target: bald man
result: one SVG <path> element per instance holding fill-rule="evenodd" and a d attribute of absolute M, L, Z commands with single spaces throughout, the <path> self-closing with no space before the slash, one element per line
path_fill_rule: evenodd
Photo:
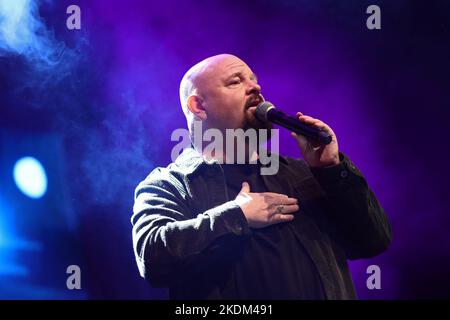
<path fill-rule="evenodd" d="M 356 295 L 346 260 L 372 257 L 384 252 L 390 243 L 391 229 L 385 213 L 359 170 L 339 149 L 336 136 L 329 126 L 317 119 L 297 113 L 299 120 L 327 131 L 333 139 L 329 145 L 321 145 L 294 134 L 304 159 L 295 159 L 279 156 L 279 168 L 275 175 L 261 175 L 259 140 L 256 148 L 245 145 L 245 164 L 235 164 L 236 153 L 225 147 L 221 150 L 204 149 L 204 141 L 195 134 L 196 123 L 200 123 L 202 133 L 214 128 L 225 135 L 227 129 L 260 130 L 271 129 L 270 125 L 255 118 L 255 108 L 263 99 L 256 75 L 244 61 L 233 55 L 223 54 L 205 59 L 189 69 L 180 83 L 180 100 L 188 125 L 192 146 L 188 148 L 168 167 L 154 169 L 136 189 L 134 211 L 132 219 L 134 250 L 140 273 L 154 287 L 167 287 L 170 299 L 355 299 Z"/>

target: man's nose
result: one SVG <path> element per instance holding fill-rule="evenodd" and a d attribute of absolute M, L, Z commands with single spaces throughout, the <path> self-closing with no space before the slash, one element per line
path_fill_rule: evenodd
<path fill-rule="evenodd" d="M 260 94 L 261 91 L 261 87 L 257 82 L 253 81 L 249 81 L 249 83 L 247 91 L 248 94 Z"/>

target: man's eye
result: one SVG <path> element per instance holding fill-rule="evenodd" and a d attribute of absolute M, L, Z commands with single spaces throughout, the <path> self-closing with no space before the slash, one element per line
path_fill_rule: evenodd
<path fill-rule="evenodd" d="M 240 79 L 235 79 L 231 81 L 227 84 L 231 85 L 235 85 L 240 83 Z"/>

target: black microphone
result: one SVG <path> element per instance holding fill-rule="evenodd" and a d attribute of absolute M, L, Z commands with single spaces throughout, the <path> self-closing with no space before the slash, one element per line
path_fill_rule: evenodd
<path fill-rule="evenodd" d="M 324 131 L 320 129 L 310 125 L 303 123 L 297 118 L 290 116 L 279 110 L 275 108 L 273 104 L 267 101 L 264 101 L 257 106 L 255 114 L 257 119 L 263 122 L 271 122 L 279 125 L 285 128 L 298 134 L 306 137 L 326 145 L 327 144 L 331 143 L 332 139 L 331 135 Z"/>

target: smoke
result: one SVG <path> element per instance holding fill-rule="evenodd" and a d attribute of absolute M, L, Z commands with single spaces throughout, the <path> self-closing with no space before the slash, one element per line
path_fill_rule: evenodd
<path fill-rule="evenodd" d="M 152 146 L 143 125 L 136 125 L 142 122 L 143 108 L 137 104 L 130 91 L 117 97 L 121 103 L 128 103 L 130 107 L 125 109 L 121 117 L 110 115 L 100 122 L 97 127 L 86 132 L 85 153 L 81 161 L 81 168 L 88 182 L 91 200 L 100 205 L 105 205 L 113 203 L 125 205 L 128 211 L 133 199 L 133 192 L 138 182 L 145 178 L 153 164 L 145 152 L 156 152 Z"/>
<path fill-rule="evenodd" d="M 25 85 L 31 87 L 35 86 L 42 89 L 49 83 L 57 83 L 71 73 L 73 69 L 77 64 L 82 56 L 79 54 L 81 47 L 87 42 L 84 36 L 79 37 L 75 48 L 70 48 L 62 41 L 58 41 L 55 36 L 54 31 L 48 28 L 39 14 L 39 5 L 44 2 L 49 4 L 49 0 L 0 0 L 0 57 L 20 57 L 24 59 L 28 68 L 23 75 L 29 78 Z"/>
<path fill-rule="evenodd" d="M 61 43 L 57 43 L 52 33 L 46 29 L 46 27 L 39 17 L 37 1 L 29 0 L 16 0 L 12 1 L 6 0 L 0 0 L 0 54 L 16 54 L 25 56 L 31 63 L 36 63 L 41 66 L 53 66 L 58 63 L 60 57 L 65 47 Z"/>

